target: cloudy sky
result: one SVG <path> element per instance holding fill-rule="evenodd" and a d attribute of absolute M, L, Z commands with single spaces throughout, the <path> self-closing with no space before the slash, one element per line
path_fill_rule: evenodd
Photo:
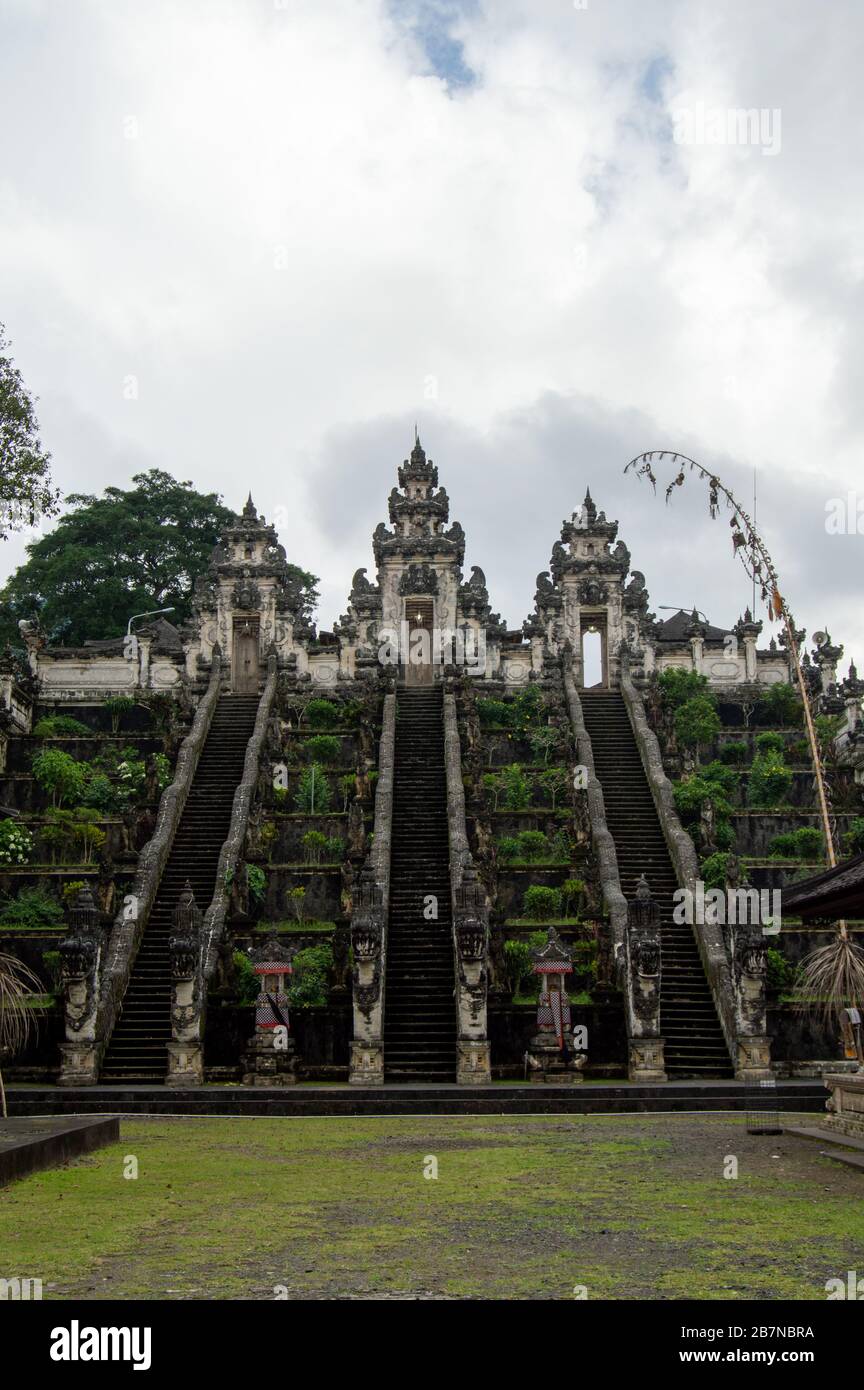
<path fill-rule="evenodd" d="M 864 615 L 860 601 L 864 523 L 862 350 L 864 257 L 861 81 L 864 16 L 859 0 L 586 0 L 0 0 L 0 102 L 5 139 L 0 169 L 0 308 L 64 491 L 95 491 L 158 465 L 239 507 L 249 488 L 296 561 L 322 575 L 322 626 L 341 613 L 354 568 L 372 565 L 370 539 L 417 423 L 467 534 L 467 563 L 484 567 L 494 604 L 512 626 L 522 622 L 560 526 L 591 486 L 645 573 L 653 605 L 696 605 L 718 624 L 732 623 L 751 597 L 746 577 L 733 562 L 725 520 L 709 522 L 704 492 L 692 481 L 669 508 L 622 468 L 647 447 L 681 448 L 714 467 L 749 500 L 756 471 L 758 516 L 800 624 L 830 631 L 864 665 Z M 0 546 L 0 577 L 22 562 L 25 537 Z M 826 505 L 843 498 L 846 535 L 826 532 Z"/>

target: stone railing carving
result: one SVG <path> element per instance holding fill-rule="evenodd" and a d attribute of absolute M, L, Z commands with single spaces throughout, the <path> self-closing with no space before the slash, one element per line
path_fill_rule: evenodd
<path fill-rule="evenodd" d="M 736 1075 L 739 1080 L 753 1082 L 771 1078 L 773 1074 L 770 1061 L 770 1039 L 767 1028 L 766 991 L 767 955 L 769 940 L 764 933 L 759 894 L 747 884 L 731 885 L 727 877 L 726 900 L 730 902 L 732 889 L 741 908 L 730 914 L 724 929 L 733 985 L 736 1029 Z"/>
<path fill-rule="evenodd" d="M 382 1085 L 384 1080 L 383 1030 L 387 928 L 389 903 L 392 819 L 395 763 L 396 695 L 389 691 L 384 697 L 376 790 L 373 845 L 365 861 L 355 893 L 351 927 L 351 942 L 354 961 L 352 976 L 353 1000 L 353 1034 L 349 1079 L 354 1085 Z"/>
<path fill-rule="evenodd" d="M 491 1081 L 490 1054 L 487 1020 L 487 997 L 489 974 L 489 924 L 486 894 L 473 862 L 467 834 L 461 752 L 455 695 L 447 691 L 443 696 L 445 769 L 453 933 L 458 1039 L 457 1083 L 462 1084 L 485 1084 Z"/>
<path fill-rule="evenodd" d="M 105 936 L 100 915 L 89 885 L 85 883 L 79 891 L 74 902 L 67 907 L 68 936 L 60 943 L 66 1041 L 60 1045 L 61 1065 L 58 1084 L 65 1086 L 91 1083 L 98 1063 L 98 1051 L 93 1033 L 97 1001 L 98 983 Z"/>
<path fill-rule="evenodd" d="M 86 1019 L 82 1018 L 73 1033 L 67 1020 L 67 1043 L 78 1043 L 76 1058 L 68 1064 L 65 1051 L 59 1079 L 60 1084 L 96 1084 L 104 1050 L 118 1017 L 133 965 L 193 779 L 219 696 L 222 671 L 221 654 L 217 646 L 214 653 L 207 689 L 199 704 L 189 733 L 180 747 L 173 782 L 162 792 L 154 834 L 141 851 L 134 880 L 114 921 L 102 957 L 104 964 L 93 992 L 93 1004 Z"/>
<path fill-rule="evenodd" d="M 603 791 L 596 774 L 590 737 L 584 719 L 581 703 L 571 668 L 565 662 L 563 678 L 568 710 L 575 739 L 579 763 L 587 769 L 587 786 L 583 794 L 587 795 L 593 849 L 596 855 L 604 901 L 609 913 L 615 978 L 618 983 L 625 984 L 624 954 L 627 928 L 627 902 L 621 887 L 614 841 L 606 821 Z"/>
<path fill-rule="evenodd" d="M 672 786 L 664 770 L 659 743 L 648 722 L 642 699 L 630 676 L 627 650 L 622 643 L 620 685 L 648 783 L 680 887 L 687 889 L 696 897 L 700 871 L 695 846 L 681 823 L 675 806 Z M 739 1047 L 735 1000 L 730 961 L 721 926 L 716 923 L 693 924 L 694 934 L 727 1045 L 736 1067 L 736 1073 L 747 1064 Z"/>
<path fill-rule="evenodd" d="M 629 1051 L 629 1076 L 631 1080 L 649 1083 L 665 1081 L 664 1041 L 661 1035 L 661 1016 L 660 1003 L 662 960 L 660 915 L 659 905 L 650 893 L 650 886 L 643 875 L 638 882 L 635 897 L 628 901 L 628 924 L 626 950 L 626 963 L 628 978 L 627 1000 Z"/>
<path fill-rule="evenodd" d="M 168 1066 L 166 1085 L 196 1085 L 203 1081 L 203 1033 L 206 1011 L 207 985 L 217 966 L 233 879 L 241 857 L 252 800 L 258 778 L 260 761 L 278 678 L 276 657 L 271 654 L 263 692 L 259 701 L 254 728 L 247 746 L 242 775 L 234 794 L 228 834 L 220 852 L 213 897 L 204 915 L 195 977 L 174 974 L 172 989 L 172 1039 L 168 1046 Z M 194 1010 L 191 1005 L 192 998 L 197 1001 Z"/>

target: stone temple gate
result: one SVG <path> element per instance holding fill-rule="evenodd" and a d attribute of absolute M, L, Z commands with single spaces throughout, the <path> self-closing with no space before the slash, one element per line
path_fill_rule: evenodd
<path fill-rule="evenodd" d="M 584 685 L 586 635 L 600 639 L 600 686 L 617 687 L 623 648 L 637 677 L 672 665 L 698 671 L 727 686 L 788 680 L 788 655 L 775 644 L 756 650 L 761 625 L 747 612 L 733 628 L 715 628 L 684 612 L 662 622 L 651 612 L 643 573 L 630 568 L 630 550 L 588 492 L 552 547 L 550 567 L 538 575 L 533 611 L 519 629 L 509 629 L 491 606 L 484 570 L 475 565 L 464 579 L 465 533 L 459 521 L 450 522 L 450 502 L 418 438 L 402 466 L 388 502 L 389 526 L 380 522 L 372 538 L 375 580 L 361 567 L 354 575 L 346 612 L 330 632 L 319 632 L 303 618 L 301 596 L 274 528 L 258 515 L 250 497 L 213 552 L 208 568 L 195 582 L 192 618 L 179 629 L 163 620 L 141 629 L 133 645 L 118 640 L 90 643 L 78 649 L 47 645 L 37 625 L 24 624 L 31 671 L 45 693 L 60 700 L 146 689 L 177 692 L 197 689 L 217 647 L 235 693 L 253 693 L 260 687 L 268 659 L 322 687 L 357 678 L 382 663 L 395 666 L 401 682 L 413 687 L 434 684 L 448 665 L 460 665 L 479 680 L 501 680 L 514 688 L 542 675 L 548 662 L 570 651 L 577 685 Z"/>
<path fill-rule="evenodd" d="M 652 677 L 671 668 L 703 675 L 741 726 L 766 686 L 790 682 L 790 660 L 782 641 L 758 647 L 762 626 L 748 610 L 730 627 L 714 626 L 696 611 L 658 620 L 628 547 L 589 492 L 552 543 L 549 566 L 537 576 L 533 610 L 519 627 L 509 629 L 492 607 L 483 569 L 465 570 L 465 533 L 417 436 L 371 539 L 371 561 L 355 571 L 345 611 L 330 632 L 315 629 L 280 538 L 248 498 L 195 581 L 188 621 L 145 625 L 130 639 L 52 647 L 36 623 L 22 623 L 28 671 L 9 652 L 0 663 L 0 770 L 7 799 L 24 790 L 15 814 L 44 819 L 31 767 L 35 721 L 73 711 L 103 731 L 106 696 L 176 713 L 170 780 L 158 796 L 155 764 L 146 803 L 105 819 L 106 863 L 89 868 L 63 944 L 64 1035 L 59 1081 L 68 1086 L 135 1079 L 192 1087 L 205 1079 L 207 1061 L 208 998 L 224 998 L 235 944 L 251 949 L 264 982 L 255 1042 L 227 1071 L 248 1084 L 290 1085 L 317 1045 L 319 1075 L 338 1073 L 359 1086 L 414 1079 L 484 1085 L 493 1074 L 576 1081 L 585 1067 L 564 1038 L 575 1015 L 566 994 L 582 952 L 594 950 L 600 1004 L 617 1023 L 631 1079 L 727 1075 L 759 1079 L 768 1071 L 763 942 L 747 930 L 693 929 L 672 920 L 673 892 L 699 879 L 700 857 L 719 849 L 713 814 L 683 828 L 666 771 L 687 770 L 643 696 L 656 690 Z M 295 942 L 321 942 L 332 948 L 332 1007 L 325 1044 L 309 1033 L 279 1055 Z M 840 743 L 864 776 L 858 673 L 837 683 L 838 646 L 820 633 L 804 674 L 814 700 L 848 720 Z M 530 957 L 542 986 L 533 1031 L 519 1041 L 519 1011 L 505 1008 L 510 942 L 523 945 L 545 902 L 547 942 Z M 588 643 L 599 644 L 599 668 L 588 677 Z M 614 1068 L 615 1056 L 591 1060 L 588 1067 Z M 316 705 L 321 726 L 303 721 Z"/>

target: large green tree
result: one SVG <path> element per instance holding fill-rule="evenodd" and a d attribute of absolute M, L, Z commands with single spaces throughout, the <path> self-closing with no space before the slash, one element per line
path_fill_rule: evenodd
<path fill-rule="evenodd" d="M 102 497 L 71 493 L 66 499 L 71 509 L 61 517 L 53 532 L 26 547 L 29 558 L 0 591 L 0 642 L 18 643 L 17 620 L 38 618 L 51 641 L 75 646 L 85 640 L 122 636 L 131 615 L 151 609 L 174 606 L 171 622 L 178 623 L 190 614 L 193 580 L 206 569 L 213 546 L 233 517 L 217 493 L 201 494 L 188 482 L 178 482 L 165 471 L 154 469 L 132 476 L 133 489 L 107 488 Z M 317 599 L 316 577 L 297 567 L 290 566 L 304 596 L 304 610 L 310 615 Z"/>
<path fill-rule="evenodd" d="M 10 532 L 35 523 L 40 517 L 56 514 L 58 494 L 52 486 L 50 472 L 50 454 L 43 449 L 39 438 L 34 398 L 25 386 L 21 374 L 8 354 L 9 343 L 4 326 L 0 323 L 0 539 L 5 539 Z"/>

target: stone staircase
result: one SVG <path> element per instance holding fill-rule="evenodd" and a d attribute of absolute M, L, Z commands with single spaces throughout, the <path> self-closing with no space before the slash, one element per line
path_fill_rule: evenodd
<path fill-rule="evenodd" d="M 220 853 L 228 833 L 234 794 L 242 775 L 247 745 L 254 728 L 259 696 L 222 695 L 218 701 L 137 954 L 119 1016 L 107 1049 L 100 1078 L 102 1082 L 163 1081 L 167 1067 L 166 1043 L 170 1040 L 171 975 L 168 942 L 172 927 L 172 914 L 186 881 L 190 881 L 199 908 L 205 913 L 213 896 Z"/>
<path fill-rule="evenodd" d="M 618 691 L 588 690 L 579 692 L 585 723 L 591 740 L 596 774 L 603 791 L 607 823 L 615 844 L 622 892 L 628 899 L 634 896 L 638 878 L 644 874 L 660 907 L 662 972 L 661 979 L 661 1034 L 665 1040 L 666 1071 L 670 1079 L 725 1077 L 732 1075 L 731 1061 L 691 925 L 673 923 L 673 894 L 678 884 L 623 697 Z"/>
<path fill-rule="evenodd" d="M 384 1078 L 389 1082 L 455 1082 L 456 1069 L 456 1016 L 443 725 L 443 696 L 440 687 L 399 689 L 397 696 L 394 787 L 384 1017 Z M 437 922 L 423 916 L 424 898 L 434 894 L 439 905 Z"/>

